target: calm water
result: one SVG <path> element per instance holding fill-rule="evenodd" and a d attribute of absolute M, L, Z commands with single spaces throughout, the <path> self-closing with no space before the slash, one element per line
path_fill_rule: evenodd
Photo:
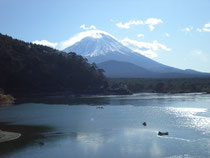
<path fill-rule="evenodd" d="M 13 125 L 28 127 L 29 125 L 35 129 L 30 130 L 30 137 L 25 137 L 29 133 L 24 133 L 23 137 L 19 140 L 7 143 L 3 146 L 7 146 L 7 150 L 0 145 L 0 157 L 3 158 L 88 158 L 141 158 L 153 157 L 182 158 L 186 157 L 189 158 L 210 157 L 210 94 L 143 94 L 137 94 L 130 96 L 123 96 L 95 97 L 76 99 L 70 99 L 58 98 L 54 100 L 54 105 L 52 101 L 42 100 L 46 103 L 26 103 L 13 106 L 0 108 L 0 122 L 6 122 Z M 157 136 L 157 131 L 169 132 L 169 136 Z M 143 121 L 147 121 L 147 127 L 142 126 Z M 105 107 L 103 109 L 97 109 L 97 105 Z M 48 130 L 40 130 L 45 128 Z"/>

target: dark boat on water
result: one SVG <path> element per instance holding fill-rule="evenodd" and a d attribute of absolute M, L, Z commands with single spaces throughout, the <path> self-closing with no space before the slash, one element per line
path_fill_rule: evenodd
<path fill-rule="evenodd" d="M 160 132 L 159 130 L 158 134 L 159 136 L 168 135 L 170 134 L 167 132 Z"/>

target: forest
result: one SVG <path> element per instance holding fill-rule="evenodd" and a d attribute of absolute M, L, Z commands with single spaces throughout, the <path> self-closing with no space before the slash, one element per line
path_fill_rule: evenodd
<path fill-rule="evenodd" d="M 48 47 L 25 42 L 5 35 L 0 34 L 0 93 L 12 94 L 13 96 L 32 95 L 37 95 L 41 96 L 46 95 L 70 95 L 93 94 L 129 94 L 143 92 L 168 93 L 178 93 L 201 92 L 205 92 L 210 93 L 210 78 L 187 78 L 155 79 L 133 78 L 128 79 L 126 78 L 106 78 L 103 73 L 104 73 L 104 69 L 99 69 L 95 63 L 88 63 L 87 59 L 74 53 L 67 53 Z"/>
<path fill-rule="evenodd" d="M 108 86 L 107 80 L 103 74 L 103 70 L 97 68 L 96 64 L 89 64 L 86 59 L 80 56 L 75 53 L 65 53 L 48 47 L 25 42 L 20 40 L 14 39 L 6 35 L 0 34 L 0 90 L 13 95 L 32 94 L 47 94 L 60 93 L 58 92 L 64 93 L 65 92 L 69 94 L 91 94 L 100 93 L 104 91 Z"/>
<path fill-rule="evenodd" d="M 201 92 L 205 92 L 210 93 L 210 78 L 184 78 L 164 79 L 153 79 L 133 78 L 128 79 L 122 78 L 109 78 L 108 80 L 109 84 L 112 89 L 125 85 L 131 92 L 135 93 L 144 92 L 163 93 L 182 93 Z"/>

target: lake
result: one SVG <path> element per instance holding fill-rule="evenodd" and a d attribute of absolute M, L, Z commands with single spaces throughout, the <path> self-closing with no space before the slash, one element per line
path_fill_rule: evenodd
<path fill-rule="evenodd" d="M 0 144 L 0 158 L 70 158 L 151 158 L 203 158 L 210 157 L 210 94 L 193 93 L 187 94 L 164 94 L 142 93 L 125 96 L 106 96 L 75 98 L 77 99 L 55 97 L 57 98 L 38 99 L 30 100 L 13 106 L 3 107 L 0 108 L 0 120 L 2 128 L 6 128 L 20 132 L 24 135 L 18 140 Z M 168 136 L 157 136 L 158 131 L 169 132 Z M 143 122 L 147 122 L 147 126 L 142 125 Z M 98 108 L 99 106 L 104 108 Z"/>

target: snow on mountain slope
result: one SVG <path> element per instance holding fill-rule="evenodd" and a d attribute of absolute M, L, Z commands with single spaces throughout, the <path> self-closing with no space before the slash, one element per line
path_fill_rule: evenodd
<path fill-rule="evenodd" d="M 164 65 L 157 62 L 138 53 L 132 50 L 125 46 L 121 43 L 114 37 L 108 33 L 98 30 L 92 30 L 90 31 L 82 32 L 72 39 L 75 41 L 70 44 L 72 45 L 63 50 L 66 52 L 74 52 L 87 58 L 89 62 L 101 63 L 109 60 L 113 60 L 127 62 L 132 63 L 150 71 L 159 72 L 163 73 L 168 72 L 172 73 L 173 72 L 182 72 L 183 70 Z"/>
<path fill-rule="evenodd" d="M 87 31 L 87 35 L 86 36 L 84 35 L 82 39 L 81 39 L 73 45 L 63 50 L 66 52 L 75 52 L 86 57 L 92 57 L 96 56 L 105 55 L 110 52 L 117 52 L 123 54 L 125 54 L 133 51 L 123 45 L 119 42 L 111 35 L 105 32 L 97 30 L 90 30 L 92 31 Z"/>

